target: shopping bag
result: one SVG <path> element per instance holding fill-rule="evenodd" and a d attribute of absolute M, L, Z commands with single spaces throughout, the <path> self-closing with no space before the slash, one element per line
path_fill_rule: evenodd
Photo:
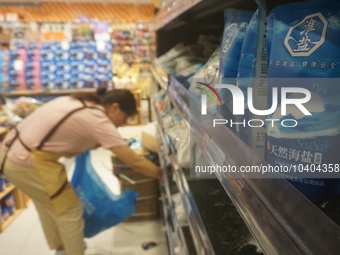
<path fill-rule="evenodd" d="M 84 218 L 85 222 L 84 233 L 84 237 L 91 237 L 106 229 L 107 229 L 123 221 L 135 212 L 136 204 L 136 200 L 138 195 L 135 191 L 129 190 L 124 190 L 120 195 L 116 195 L 108 188 L 95 171 L 90 160 L 90 152 L 88 151 L 76 157 L 76 163 L 74 173 L 71 182 L 75 191 L 84 205 Z"/>

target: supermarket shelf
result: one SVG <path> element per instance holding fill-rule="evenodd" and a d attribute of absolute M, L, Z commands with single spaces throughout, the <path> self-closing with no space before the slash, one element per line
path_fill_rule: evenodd
<path fill-rule="evenodd" d="M 265 179 L 260 176 L 246 173 L 229 174 L 220 172 L 217 177 L 250 230 L 261 246 L 266 254 L 337 254 L 340 244 L 340 228 L 324 214 L 280 176 L 271 176 L 276 179 Z M 163 82 L 160 86 L 164 88 L 173 103 L 182 117 L 186 119 L 196 137 L 202 137 L 197 142 L 210 160 L 212 164 L 241 166 L 242 165 L 258 165 L 267 163 L 258 158 L 247 145 L 242 142 L 236 135 L 225 126 L 221 125 L 212 129 L 208 121 L 202 121 L 199 117 L 199 113 L 195 113 L 195 109 L 200 109 L 184 87 L 175 78 L 171 77 L 169 86 L 159 77 L 155 77 L 157 81 Z M 157 76 L 156 72 L 152 73 Z"/>
<path fill-rule="evenodd" d="M 0 192 L 0 200 L 5 197 L 5 196 L 11 192 L 15 189 L 15 186 L 13 185 L 11 185 L 4 190 Z"/>
<path fill-rule="evenodd" d="M 18 216 L 22 213 L 23 209 L 17 209 L 15 213 L 8 218 L 7 220 L 2 223 L 2 225 L 0 225 L 1 229 L 0 227 L 0 233 L 4 231 Z"/>
<path fill-rule="evenodd" d="M 163 6 L 157 14 L 154 21 L 154 30 L 159 30 L 171 25 L 172 26 L 177 27 L 184 24 L 189 20 L 197 19 L 201 18 L 210 17 L 218 13 L 223 12 L 223 9 L 229 7 L 243 9 L 250 9 L 255 10 L 256 8 L 255 0 L 251 2 L 247 0 L 185 0 L 183 1 L 171 1 L 167 6 Z"/>
<path fill-rule="evenodd" d="M 191 8 L 198 3 L 202 1 L 203 0 L 189 0 L 185 1 L 181 1 L 184 3 L 180 4 L 176 5 L 176 1 L 172 2 L 170 0 L 168 5 L 163 7 L 157 14 L 155 18 L 154 25 L 154 29 L 157 30 L 163 27 L 172 21 L 177 17 L 183 13 Z"/>
<path fill-rule="evenodd" d="M 56 95 L 66 95 L 78 93 L 93 93 L 97 90 L 95 89 L 80 89 L 76 90 L 53 90 L 39 91 L 27 90 L 23 90 L 8 92 L 6 92 L 0 93 L 4 96 L 8 97 L 27 96 L 37 96 Z M 140 90 L 138 89 L 132 89 L 131 91 L 135 93 L 140 93 Z"/>
<path fill-rule="evenodd" d="M 181 1 L 170 1 L 167 6 L 162 6 L 155 18 L 153 24 L 153 30 L 156 31 L 163 29 L 167 27 L 177 27 L 186 24 L 190 20 L 191 22 L 200 18 L 212 17 L 217 14 L 222 12 L 226 8 L 232 8 L 252 10 L 256 10 L 257 6 L 255 1 L 243 0 L 183 0 Z M 268 11 L 281 4 L 293 2 L 297 2 L 299 0 L 279 0 L 273 1 L 267 0 L 266 3 Z"/>
<path fill-rule="evenodd" d="M 186 240 L 185 244 L 190 254 L 234 254 L 232 255 L 243 254 L 242 249 L 250 248 L 249 241 L 254 239 L 226 193 L 218 180 L 192 180 L 188 175 L 187 171 L 180 168 L 175 152 L 171 146 L 169 146 L 168 160 L 171 162 L 176 185 L 178 187 L 185 210 L 186 216 L 189 224 L 189 228 L 181 227 L 179 234 L 180 238 Z M 168 143 L 164 137 L 162 126 L 162 119 L 160 119 L 157 106 L 154 107 L 160 124 L 159 129 L 159 137 L 163 138 L 158 142 L 164 145 Z M 169 192 L 169 187 L 165 186 L 165 195 Z M 164 178 L 167 179 L 166 174 L 163 173 Z M 174 216 L 173 222 L 177 222 Z M 215 223 L 218 218 L 219 224 Z M 257 242 L 253 240 L 253 245 Z M 188 236 L 191 237 L 188 241 Z M 161 165 L 164 167 L 164 163 Z"/>

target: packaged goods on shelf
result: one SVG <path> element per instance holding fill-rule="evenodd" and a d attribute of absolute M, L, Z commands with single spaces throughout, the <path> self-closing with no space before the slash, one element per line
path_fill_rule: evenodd
<path fill-rule="evenodd" d="M 242 46 L 244 41 L 244 37 L 250 21 L 254 13 L 255 12 L 235 9 L 224 9 L 224 30 L 222 42 L 221 46 L 220 63 L 220 67 L 219 67 L 221 83 L 226 84 L 236 85 L 236 79 L 238 71 L 241 52 Z M 224 117 L 222 118 L 229 120 L 233 120 L 234 118 L 233 113 L 232 115 L 233 108 L 232 106 L 233 102 L 231 94 L 228 90 L 224 89 L 217 89 L 222 101 L 222 105 L 218 109 L 219 113 Z M 235 130 L 235 127 L 232 127 L 232 130 Z"/>
<path fill-rule="evenodd" d="M 178 44 L 161 56 L 154 61 L 154 65 L 160 66 L 165 72 L 174 76 L 182 83 L 188 88 L 195 73 L 199 71 L 209 58 L 213 51 L 211 49 L 217 47 L 216 38 L 203 35 L 200 35 L 198 40 L 196 44 L 186 45 L 186 46 L 182 43 Z"/>
<path fill-rule="evenodd" d="M 201 95 L 202 89 L 205 89 L 204 85 L 202 85 L 202 83 L 206 85 L 213 86 L 218 83 L 220 75 L 219 76 L 220 60 L 220 48 L 217 48 L 213 54 L 210 57 L 206 64 L 197 72 L 194 75 L 189 88 L 189 92 L 194 96 L 191 100 L 194 100 Z M 211 113 L 216 113 L 216 106 L 214 102 L 209 98 L 211 97 L 207 98 L 207 111 Z"/>
<path fill-rule="evenodd" d="M 258 0 L 258 8 L 251 20 L 247 29 L 242 47 L 238 70 L 237 83 L 238 88 L 242 90 L 244 97 L 244 105 L 245 111 L 244 115 L 236 115 L 235 118 L 236 122 L 240 123 L 247 122 L 254 119 L 265 121 L 265 116 L 261 116 L 253 114 L 249 111 L 247 100 L 248 97 L 253 97 L 253 106 L 255 109 L 262 110 L 266 109 L 267 105 L 267 80 L 268 72 L 266 42 L 266 11 L 265 2 L 261 0 Z M 256 153 L 264 160 L 265 144 L 265 126 L 259 126 L 251 127 L 247 125 L 243 126 L 242 124 L 236 126 L 236 132 L 241 139 Z M 253 89 L 253 94 L 248 96 L 248 87 Z"/>
<path fill-rule="evenodd" d="M 290 87 L 295 87 L 306 90 L 298 92 L 293 91 L 286 94 L 288 100 L 300 101 L 309 98 L 303 102 L 304 112 L 302 107 L 288 106 L 285 113 L 279 111 L 284 108 L 284 102 L 278 97 L 278 107 L 268 118 L 281 121 L 267 126 L 267 132 L 266 161 L 273 165 L 287 165 L 300 166 L 300 170 L 304 170 L 313 166 L 318 167 L 329 165 L 339 166 L 338 148 L 340 140 L 339 126 L 340 112 L 339 96 L 340 92 L 338 86 L 340 75 L 339 69 L 340 57 L 340 50 L 336 42 L 340 36 L 339 21 L 339 15 L 340 5 L 338 1 L 310 1 L 279 6 L 272 10 L 268 18 L 268 26 L 272 26 L 268 35 L 270 43 L 268 81 L 268 106 L 270 107 L 275 99 L 274 87 L 280 90 Z M 326 198 L 340 195 L 340 182 L 338 178 L 331 178 L 331 172 L 327 170 L 319 175 L 308 175 L 312 172 L 304 171 L 296 171 L 299 173 L 290 173 L 283 176 L 301 192 L 309 198 Z M 288 118 L 296 124 L 291 127 L 284 127 L 279 123 Z"/>

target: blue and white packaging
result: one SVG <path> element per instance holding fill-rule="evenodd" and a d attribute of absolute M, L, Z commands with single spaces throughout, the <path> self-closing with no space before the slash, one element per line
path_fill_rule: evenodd
<path fill-rule="evenodd" d="M 70 60 L 73 61 L 78 61 L 83 60 L 85 56 L 85 52 L 83 50 L 79 49 L 71 49 L 70 52 Z"/>
<path fill-rule="evenodd" d="M 0 50 L 0 62 L 8 62 L 10 59 L 10 51 L 8 50 Z"/>
<path fill-rule="evenodd" d="M 70 62 L 66 61 L 58 61 L 57 63 L 56 61 L 57 71 L 61 72 L 60 71 L 69 73 L 70 72 L 71 72 L 72 67 Z"/>
<path fill-rule="evenodd" d="M 57 74 L 56 76 L 55 72 L 45 71 L 41 71 L 40 75 L 40 79 L 43 80 L 53 80 L 57 78 Z"/>
<path fill-rule="evenodd" d="M 59 42 L 41 42 L 41 44 L 40 48 L 43 50 L 47 50 L 54 51 L 58 49 L 60 49 L 60 47 L 61 47 Z"/>
<path fill-rule="evenodd" d="M 71 67 L 71 71 L 72 73 L 75 72 L 83 72 L 83 71 L 85 67 L 84 63 L 81 61 L 71 61 L 70 63 Z"/>
<path fill-rule="evenodd" d="M 97 53 L 96 49 L 90 48 L 85 48 L 83 51 L 85 55 L 84 56 L 85 59 L 97 59 Z"/>
<path fill-rule="evenodd" d="M 218 83 L 219 79 L 219 74 L 220 52 L 220 48 L 217 48 L 214 52 L 210 57 L 206 64 L 195 73 L 191 80 L 189 90 L 190 94 L 192 95 L 191 100 L 197 100 L 197 98 L 201 97 L 201 94 L 204 93 L 209 94 L 204 91 L 207 89 L 206 86 L 214 87 Z M 216 114 L 216 105 L 209 96 L 207 98 L 207 111 L 211 114 Z M 195 103 L 191 104 L 195 106 Z"/>
<path fill-rule="evenodd" d="M 55 62 L 53 61 L 45 61 L 41 62 L 41 71 L 55 72 L 57 70 L 57 66 Z"/>
<path fill-rule="evenodd" d="M 71 79 L 69 81 L 70 85 L 70 89 L 81 89 L 85 87 L 85 82 L 77 78 L 71 77 Z"/>
<path fill-rule="evenodd" d="M 41 49 L 39 52 L 41 61 L 54 61 L 56 56 L 55 51 L 47 49 Z"/>
<path fill-rule="evenodd" d="M 254 12 L 250 11 L 241 10 L 235 9 L 224 9 L 224 18 L 225 20 L 223 37 L 221 45 L 220 62 L 220 84 L 227 84 L 236 85 L 236 80 L 238 72 L 240 56 L 246 30 Z M 232 109 L 232 103 L 233 103 L 231 95 L 227 89 L 217 89 L 222 101 L 222 106 L 218 106 L 218 111 L 222 116 L 223 118 L 229 120 L 227 121 L 233 120 Z"/>
<path fill-rule="evenodd" d="M 68 80 L 72 77 L 70 73 L 62 71 L 57 71 L 56 73 L 57 79 L 64 80 Z"/>
<path fill-rule="evenodd" d="M 65 90 L 70 88 L 70 82 L 68 80 L 57 78 L 56 80 L 55 78 L 54 86 L 55 84 L 54 89 L 59 90 Z"/>
<path fill-rule="evenodd" d="M 70 57 L 70 52 L 68 51 L 62 50 L 58 50 L 56 51 L 55 52 L 55 60 L 58 61 L 68 61 Z"/>
<path fill-rule="evenodd" d="M 88 75 L 84 74 L 83 77 L 84 84 L 84 88 L 98 88 L 98 81 L 95 80 L 95 77 L 91 76 L 93 75 Z"/>
<path fill-rule="evenodd" d="M 256 109 L 265 110 L 267 106 L 267 78 L 268 74 L 266 42 L 266 12 L 265 1 L 261 0 L 257 0 L 258 8 L 250 22 L 245 35 L 240 57 L 237 79 L 237 86 L 243 92 L 245 113 L 244 115 L 236 115 L 235 119 L 237 123 L 244 123 L 236 125 L 236 133 L 255 152 L 264 160 L 265 148 L 265 138 L 266 130 L 265 125 L 247 125 L 255 119 L 260 120 L 265 124 L 265 116 L 261 116 L 253 114 L 249 111 L 247 100 L 248 96 L 253 98 L 253 105 Z M 248 88 L 252 88 L 253 94 L 249 95 L 247 94 Z"/>
<path fill-rule="evenodd" d="M 44 80 L 42 78 L 41 82 L 41 86 L 43 90 L 53 90 L 55 87 L 55 80 L 46 80 L 48 79 Z"/>
<path fill-rule="evenodd" d="M 94 74 L 97 68 L 97 62 L 95 60 L 91 59 L 91 60 L 86 59 L 82 62 L 84 63 L 84 68 L 83 72 L 86 74 L 90 74 L 88 75 Z"/>
<path fill-rule="evenodd" d="M 340 135 L 340 89 L 339 85 L 340 71 L 340 48 L 338 43 L 340 36 L 340 2 L 333 0 L 309 1 L 284 5 L 273 9 L 269 16 L 271 28 L 268 35 L 271 42 L 268 79 L 268 108 L 272 106 L 275 96 L 272 92 L 274 87 L 278 90 L 294 88 L 301 88 L 310 93 L 310 99 L 306 93 L 285 93 L 287 99 L 283 102 L 278 95 L 278 106 L 275 112 L 267 118 L 277 120 L 274 125 L 267 125 L 267 142 L 266 161 L 272 165 L 295 166 L 299 173 L 291 172 L 284 175 L 298 190 L 308 197 L 313 198 L 322 198 L 340 195 L 339 179 L 310 177 L 307 173 L 322 171 L 323 176 L 329 176 L 331 166 L 339 167 L 340 161 L 339 153 Z M 290 119 L 288 126 L 282 124 L 286 119 Z M 298 102 L 302 104 L 299 108 L 291 102 Z M 285 106 L 289 100 L 292 105 Z M 286 113 L 280 113 L 285 107 Z"/>

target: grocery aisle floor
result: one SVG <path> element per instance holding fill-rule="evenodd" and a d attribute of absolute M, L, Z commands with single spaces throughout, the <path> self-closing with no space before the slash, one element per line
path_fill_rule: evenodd
<path fill-rule="evenodd" d="M 166 246 L 161 227 L 161 221 L 146 221 L 135 223 L 123 223 L 105 231 L 90 239 L 85 239 L 88 247 L 85 255 L 139 255 L 143 254 L 148 255 L 162 255 L 166 254 Z M 55 255 L 54 251 L 49 250 L 35 209 L 33 203 L 30 203 L 29 207 L 23 211 L 21 215 L 0 235 L 0 253 L 4 255 Z M 148 250 L 143 250 L 141 246 L 142 242 L 149 242 L 151 241 L 157 243 L 157 246 Z"/>
<path fill-rule="evenodd" d="M 94 237 L 89 239 L 85 239 L 88 247 L 85 255 L 163 255 L 167 254 L 166 249 L 166 243 L 162 229 L 162 223 L 157 219 L 152 221 L 148 221 L 132 223 L 122 223 L 101 233 Z M 7 255 L 52 255 L 56 252 L 49 250 L 45 240 L 41 226 L 35 209 L 33 203 L 30 203 L 28 207 L 20 215 L 3 233 L 0 233 L 0 254 Z M 115 192 L 118 186 L 118 182 L 112 173 L 112 164 L 109 150 L 98 149 L 91 152 L 91 160 L 94 167 L 107 185 Z M 128 128 L 122 132 L 123 137 L 128 137 L 138 130 L 136 126 L 135 128 Z M 148 250 L 144 250 L 141 245 L 143 242 L 154 242 L 158 245 Z M 70 177 L 74 164 L 74 160 L 65 160 L 65 164 L 68 170 Z"/>

